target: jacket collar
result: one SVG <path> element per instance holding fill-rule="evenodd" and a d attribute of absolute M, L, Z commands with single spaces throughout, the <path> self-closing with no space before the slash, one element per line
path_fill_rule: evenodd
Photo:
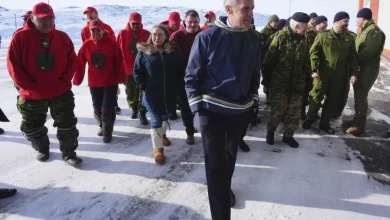
<path fill-rule="evenodd" d="M 138 44 L 137 42 L 137 48 L 138 50 L 143 52 L 148 55 L 150 55 L 154 54 L 158 52 L 158 50 L 154 45 L 147 43 L 143 42 L 139 42 Z M 164 51 L 169 54 L 175 51 L 176 49 L 176 44 L 172 42 L 169 42 L 164 45 Z"/>
<path fill-rule="evenodd" d="M 230 32 L 245 32 L 249 30 L 248 28 L 237 28 L 229 27 L 227 24 L 227 18 L 229 18 L 225 16 L 221 16 L 215 21 L 215 25 L 220 28 Z"/>

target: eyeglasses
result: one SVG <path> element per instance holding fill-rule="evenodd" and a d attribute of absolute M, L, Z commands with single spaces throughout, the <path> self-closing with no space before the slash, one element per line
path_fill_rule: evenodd
<path fill-rule="evenodd" d="M 39 18 L 37 17 L 38 22 L 43 23 L 53 23 L 55 21 L 55 17 L 50 16 L 46 16 L 46 17 Z"/>

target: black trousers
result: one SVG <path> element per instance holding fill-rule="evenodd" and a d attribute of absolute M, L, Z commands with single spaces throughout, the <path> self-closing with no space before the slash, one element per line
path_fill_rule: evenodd
<path fill-rule="evenodd" d="M 90 92 L 92 97 L 92 101 L 94 106 L 109 107 L 113 107 L 117 106 L 117 95 L 118 85 L 113 85 L 115 86 L 103 87 L 90 87 Z"/>
<path fill-rule="evenodd" d="M 230 219 L 231 210 L 230 203 L 230 191 L 232 178 L 235 167 L 238 144 L 238 142 L 242 137 L 244 129 L 246 129 L 248 120 L 251 116 L 251 112 L 249 111 L 245 113 L 234 115 L 225 115 L 201 109 L 199 113 L 200 121 L 201 134 L 204 150 L 207 183 L 209 200 L 212 218 L 214 220 L 225 220 Z"/>
<path fill-rule="evenodd" d="M 182 116 L 183 124 L 186 128 L 186 132 L 188 136 L 193 136 L 194 134 L 194 114 L 193 114 L 189 105 L 189 104 L 186 92 L 184 88 L 184 87 L 181 89 L 179 89 L 177 100 L 180 107 Z"/>

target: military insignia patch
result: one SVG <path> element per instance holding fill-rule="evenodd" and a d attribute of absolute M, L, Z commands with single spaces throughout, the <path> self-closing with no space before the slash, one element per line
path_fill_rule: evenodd
<path fill-rule="evenodd" d="M 137 14 L 135 15 L 134 16 L 134 20 L 139 20 L 139 16 Z"/>
<path fill-rule="evenodd" d="M 49 11 L 49 7 L 45 5 L 43 8 L 44 13 L 45 12 L 48 12 Z"/>
<path fill-rule="evenodd" d="M 179 15 L 177 14 L 174 15 L 174 20 L 179 20 Z"/>
<path fill-rule="evenodd" d="M 379 31 L 377 30 L 376 30 L 372 33 L 371 37 L 374 38 L 376 38 L 378 35 Z"/>

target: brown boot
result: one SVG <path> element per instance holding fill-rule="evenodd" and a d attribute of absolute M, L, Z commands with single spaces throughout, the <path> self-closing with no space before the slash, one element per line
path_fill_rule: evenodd
<path fill-rule="evenodd" d="M 364 131 L 360 129 L 357 127 L 349 127 L 351 128 L 347 129 L 346 133 L 349 134 L 356 136 L 357 136 L 363 133 Z"/>
<path fill-rule="evenodd" d="M 157 164 L 163 164 L 165 163 L 164 148 L 156 148 L 152 151 L 154 151 L 154 155 L 155 161 Z"/>
<path fill-rule="evenodd" d="M 195 143 L 194 136 L 187 136 L 186 143 L 189 145 L 194 145 Z"/>
<path fill-rule="evenodd" d="M 170 146 L 171 145 L 171 141 L 165 136 L 167 135 L 163 135 L 162 142 L 163 146 Z"/>

